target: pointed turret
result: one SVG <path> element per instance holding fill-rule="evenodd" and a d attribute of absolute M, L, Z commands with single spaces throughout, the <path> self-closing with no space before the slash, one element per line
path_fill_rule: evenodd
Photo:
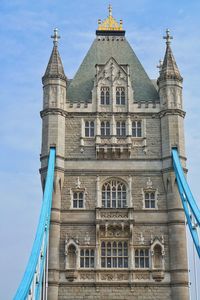
<path fill-rule="evenodd" d="M 163 37 L 166 41 L 166 50 L 164 60 L 160 62 L 159 69 L 159 74 L 158 83 L 160 100 L 161 108 L 161 127 L 163 131 L 163 136 L 164 138 L 162 142 L 163 156 L 164 157 L 170 156 L 172 147 L 176 146 L 179 148 L 179 152 L 184 156 L 184 137 L 182 127 L 183 129 L 183 119 L 185 114 L 182 109 L 182 83 L 183 79 L 180 73 L 171 49 L 170 43 L 172 38 L 168 29 L 167 28 L 165 37 Z M 168 138 L 165 136 L 168 135 Z"/>
<path fill-rule="evenodd" d="M 64 70 L 61 59 L 58 49 L 58 40 L 60 37 L 57 29 L 54 29 L 54 35 L 50 37 L 53 38 L 53 48 L 47 68 L 44 75 L 42 79 L 43 87 L 43 109 L 41 113 L 41 116 L 43 120 L 43 134 L 42 155 L 48 155 L 50 145 L 56 145 L 56 153 L 59 155 L 64 156 L 64 140 L 63 138 L 65 134 L 65 119 L 63 111 L 65 110 L 66 100 L 67 79 L 65 75 Z M 54 135 L 50 134 L 54 131 Z"/>
<path fill-rule="evenodd" d="M 50 78 L 48 79 L 59 78 L 65 80 L 67 80 L 67 78 L 64 72 L 64 70 L 62 62 L 58 49 L 58 40 L 60 37 L 58 34 L 58 30 L 56 29 L 54 29 L 54 35 L 50 37 L 53 38 L 53 44 L 54 44 L 52 52 L 44 75 L 42 79 L 43 82 L 43 84 L 45 79 Z"/>
<path fill-rule="evenodd" d="M 44 94 L 43 109 L 53 107 L 64 109 L 65 104 L 66 100 L 66 94 L 67 78 L 64 72 L 64 70 L 60 55 L 58 49 L 58 40 L 60 37 L 58 34 L 58 30 L 54 28 L 54 35 L 50 37 L 53 38 L 53 48 L 47 67 L 44 75 L 42 79 L 42 81 L 44 88 Z"/>
<path fill-rule="evenodd" d="M 170 42 L 173 37 L 171 36 L 170 35 L 169 29 L 167 29 L 166 34 L 167 35 L 163 38 L 166 39 L 166 50 L 164 59 L 161 70 L 159 79 L 158 80 L 159 82 L 163 80 L 171 79 L 178 80 L 182 82 L 183 78 L 181 76 L 177 65 L 171 49 Z"/>

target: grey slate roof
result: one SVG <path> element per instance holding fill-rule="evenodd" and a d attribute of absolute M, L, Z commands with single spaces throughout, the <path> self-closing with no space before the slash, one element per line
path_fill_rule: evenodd
<path fill-rule="evenodd" d="M 67 99 L 72 102 L 83 101 L 91 101 L 91 92 L 93 88 L 94 80 L 96 71 L 94 66 L 97 64 L 104 64 L 112 57 L 116 60 L 118 64 L 128 64 L 130 67 L 130 74 L 131 78 L 132 86 L 134 90 L 134 96 L 136 101 L 159 101 L 159 97 L 154 85 L 149 78 L 127 40 L 119 37 L 118 39 L 110 37 L 103 40 L 102 37 L 99 41 L 98 36 L 94 41 L 89 50 L 77 72 L 74 78 L 69 85 L 67 92 Z"/>
<path fill-rule="evenodd" d="M 54 45 L 53 48 L 48 64 L 44 75 L 42 79 L 43 81 L 47 78 L 60 78 L 65 80 L 67 79 L 65 74 L 60 55 L 58 49 L 57 45 Z"/>
<path fill-rule="evenodd" d="M 167 44 L 166 51 L 162 67 L 158 81 L 169 79 L 174 79 L 182 81 L 183 79 L 180 74 L 179 70 L 172 52 L 172 50 L 169 44 Z"/>

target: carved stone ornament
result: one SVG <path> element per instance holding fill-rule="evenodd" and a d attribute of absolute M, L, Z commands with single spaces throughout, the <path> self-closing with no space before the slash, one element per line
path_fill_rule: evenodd
<path fill-rule="evenodd" d="M 76 188 L 81 188 L 81 183 L 79 177 L 77 177 L 76 186 Z"/>
<path fill-rule="evenodd" d="M 139 239 L 139 243 L 140 245 L 144 245 L 144 238 L 143 233 L 140 233 Z"/>
<path fill-rule="evenodd" d="M 85 243 L 85 245 L 90 245 L 90 237 L 87 231 L 84 239 Z"/>
<path fill-rule="evenodd" d="M 109 272 L 110 273 L 105 272 L 107 273 L 102 273 L 100 277 L 101 280 L 104 281 L 127 281 L 129 278 L 129 274 L 127 273 L 123 273 L 111 272 L 113 273 Z"/>
<path fill-rule="evenodd" d="M 83 273 L 81 273 L 80 276 L 80 280 L 89 281 L 90 281 L 93 280 L 91 281 L 95 280 L 95 274 L 88 272 L 87 273 L 85 272 Z"/>
<path fill-rule="evenodd" d="M 148 189 L 152 189 L 153 188 L 153 184 L 150 177 L 149 176 L 146 184 L 146 188 Z"/>
<path fill-rule="evenodd" d="M 138 280 L 150 280 L 150 273 L 145 272 L 141 272 L 139 273 L 135 273 L 135 279 Z"/>
<path fill-rule="evenodd" d="M 107 212 L 103 211 L 105 212 L 101 212 L 101 218 L 104 219 L 118 219 L 116 220 L 124 219 L 128 219 L 128 212 Z"/>

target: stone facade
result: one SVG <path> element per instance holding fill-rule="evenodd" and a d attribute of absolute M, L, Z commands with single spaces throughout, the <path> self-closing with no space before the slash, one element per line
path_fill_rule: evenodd
<path fill-rule="evenodd" d="M 146 74 L 124 37 L 124 32 L 97 32 L 96 39 L 75 77 L 71 82 L 66 78 L 58 51 L 57 38 L 54 39 L 54 46 L 47 70 L 43 78 L 44 90 L 44 105 L 41 114 L 43 126 L 41 162 L 41 171 L 42 183 L 45 179 L 49 146 L 56 145 L 56 168 L 50 232 L 49 261 L 49 279 L 48 300 L 65 299 L 77 300 L 82 299 L 139 299 L 188 300 L 188 286 L 187 261 L 184 214 L 177 188 L 171 158 L 171 148 L 177 146 L 185 167 L 184 137 L 183 120 L 185 114 L 182 109 L 182 81 L 172 54 L 168 38 L 165 58 L 156 89 Z M 93 87 L 88 92 L 90 96 L 86 101 L 74 101 L 72 96 L 80 89 L 85 77 L 79 82 L 84 67 L 88 77 L 90 64 L 94 67 Z M 140 75 L 144 98 L 149 92 L 149 99 L 138 99 L 141 92 L 140 85 L 135 78 L 134 70 Z M 105 55 L 98 60 L 92 55 L 94 47 L 104 49 Z M 113 51 L 113 56 L 106 57 L 118 42 L 118 52 Z M 88 89 L 88 80 L 85 84 Z"/>

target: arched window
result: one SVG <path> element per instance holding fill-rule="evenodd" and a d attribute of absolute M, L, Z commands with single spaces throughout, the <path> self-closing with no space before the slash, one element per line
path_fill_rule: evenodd
<path fill-rule="evenodd" d="M 109 105 L 110 103 L 110 91 L 109 87 L 101 87 L 100 94 L 101 101 L 101 105 Z"/>
<path fill-rule="evenodd" d="M 73 208 L 84 208 L 84 192 L 82 191 L 75 191 L 73 194 Z"/>
<path fill-rule="evenodd" d="M 124 121 L 118 121 L 116 124 L 116 130 L 117 136 L 124 136 L 122 137 L 126 136 L 126 122 Z"/>
<path fill-rule="evenodd" d="M 135 252 L 135 268 L 149 268 L 149 249 L 144 249 L 140 248 L 142 249 L 136 249 Z"/>
<path fill-rule="evenodd" d="M 132 124 L 132 136 L 135 137 L 142 137 L 142 122 L 140 121 L 133 121 Z"/>
<path fill-rule="evenodd" d="M 101 135 L 104 136 L 110 136 L 110 122 L 108 121 L 102 121 L 101 124 Z"/>
<path fill-rule="evenodd" d="M 145 208 L 149 208 L 154 209 L 156 208 L 156 192 L 154 191 L 145 191 L 144 195 L 145 197 Z"/>
<path fill-rule="evenodd" d="M 103 184 L 102 189 L 102 206 L 106 208 L 125 208 L 127 205 L 127 197 L 126 186 L 124 183 L 117 180 L 111 180 Z"/>
<path fill-rule="evenodd" d="M 88 137 L 94 137 L 94 121 L 86 121 L 85 124 L 85 136 Z"/>
<path fill-rule="evenodd" d="M 83 268 L 94 268 L 94 258 L 95 254 L 94 249 L 81 249 L 80 254 L 80 267 Z"/>
<path fill-rule="evenodd" d="M 125 88 L 123 87 L 117 87 L 116 90 L 116 104 L 119 105 L 125 105 Z"/>
<path fill-rule="evenodd" d="M 125 241 L 113 241 L 109 242 L 105 241 L 102 241 L 101 244 L 101 267 L 104 268 L 127 268 L 128 266 L 128 243 Z"/>

